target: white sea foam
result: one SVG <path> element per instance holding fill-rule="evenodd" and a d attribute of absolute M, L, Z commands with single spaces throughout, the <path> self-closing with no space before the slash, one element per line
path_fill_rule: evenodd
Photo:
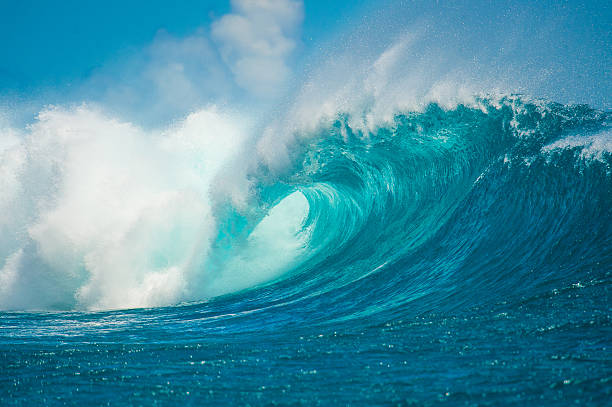
<path fill-rule="evenodd" d="M 0 197 L 2 236 L 0 242 L 0 308 L 51 308 L 55 307 L 116 308 L 164 305 L 187 299 L 200 299 L 243 288 L 245 282 L 256 283 L 274 277 L 277 269 L 268 261 L 232 260 L 230 269 L 208 276 L 205 262 L 217 229 L 213 198 L 220 199 L 218 192 L 213 191 L 215 179 L 227 177 L 226 162 L 237 154 L 248 133 L 244 117 L 236 118 L 213 107 L 192 114 L 166 131 L 146 132 L 132 124 L 117 121 L 85 106 L 73 109 L 53 108 L 41 112 L 37 121 L 19 139 L 11 132 L 4 132 L 0 164 L 2 193 Z M 284 244 L 276 250 L 291 258 L 290 251 L 303 243 L 291 243 L 291 236 L 298 233 L 305 206 L 298 202 L 287 210 L 273 209 L 249 238 L 245 253 L 263 252 L 263 248 L 273 248 L 271 228 L 282 235 Z M 204 288 L 192 282 L 204 278 L 210 283 Z M 278 262 L 279 269 L 287 263 Z"/>
<path fill-rule="evenodd" d="M 612 155 L 612 131 L 606 130 L 593 135 L 584 136 L 574 135 L 563 138 L 545 146 L 541 149 L 545 153 L 549 153 L 566 149 L 580 149 L 580 156 L 585 159 L 603 161 L 604 154 Z"/>

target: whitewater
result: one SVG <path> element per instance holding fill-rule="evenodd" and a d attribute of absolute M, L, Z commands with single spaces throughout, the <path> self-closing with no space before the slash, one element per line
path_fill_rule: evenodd
<path fill-rule="evenodd" d="M 47 106 L 26 126 L 4 125 L 0 132 L 0 405 L 78 404 L 165 405 L 430 405 L 441 403 L 456 405 L 606 405 L 612 389 L 610 289 L 612 285 L 612 120 L 610 110 L 530 96 L 465 76 L 463 69 L 443 74 L 430 67 L 434 60 L 428 56 L 411 64 L 422 37 L 418 30 L 396 36 L 387 46 L 344 58 L 335 50 L 273 101 L 256 107 L 212 101 L 162 126 L 145 126 L 92 102 Z"/>

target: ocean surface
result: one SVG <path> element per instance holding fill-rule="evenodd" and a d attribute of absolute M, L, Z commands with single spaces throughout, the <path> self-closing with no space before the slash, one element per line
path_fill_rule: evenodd
<path fill-rule="evenodd" d="M 448 107 L 432 101 L 419 109 L 396 110 L 377 126 L 369 126 L 340 110 L 319 126 L 294 126 L 282 143 L 263 138 L 247 145 L 248 154 L 259 154 L 258 164 L 233 174 L 244 160 L 218 158 L 234 146 L 212 144 L 189 130 L 194 122 L 230 131 L 213 111 L 190 117 L 181 128 L 159 136 L 155 147 L 143 144 L 139 130 L 88 111 L 48 110 L 30 130 L 28 141 L 4 150 L 3 169 L 17 169 L 11 196 L 2 202 L 12 215 L 3 218 L 0 299 L 0 405 L 430 405 L 605 406 L 612 400 L 612 145 L 611 112 L 506 94 L 478 98 Z M 117 156 L 115 138 L 98 145 L 97 130 L 115 134 L 119 128 L 124 155 Z M 212 178 L 196 164 L 205 157 L 224 177 Z M 213 185 L 200 190 L 192 185 Z"/>

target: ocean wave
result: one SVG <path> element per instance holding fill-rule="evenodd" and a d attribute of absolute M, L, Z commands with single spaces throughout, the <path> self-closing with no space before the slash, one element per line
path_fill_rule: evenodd
<path fill-rule="evenodd" d="M 213 108 L 196 113 L 165 131 L 149 134 L 131 124 L 118 122 L 84 106 L 73 110 L 53 109 L 43 112 L 20 143 L 6 143 L 1 160 L 4 186 L 1 248 L 2 309 L 105 309 L 168 305 L 186 301 L 202 301 L 225 294 L 272 284 L 275 298 L 329 294 L 324 301 L 338 301 L 350 287 L 376 278 L 377 284 L 368 285 L 375 307 L 354 302 L 338 309 L 341 315 L 359 315 L 391 309 L 419 298 L 442 296 L 437 305 L 454 306 L 469 292 L 484 297 L 503 279 L 504 292 L 519 293 L 573 270 L 584 270 L 584 259 L 595 262 L 607 261 L 605 249 L 612 239 L 609 228 L 610 186 L 609 114 L 582 106 L 567 106 L 513 96 L 473 97 L 471 104 L 449 107 L 434 102 L 417 111 L 399 111 L 369 130 L 345 111 L 289 134 L 272 125 L 264 129 L 262 138 L 253 137 L 230 115 Z M 586 169 L 576 164 L 585 160 L 592 164 Z M 273 145 L 276 157 L 264 145 Z"/>

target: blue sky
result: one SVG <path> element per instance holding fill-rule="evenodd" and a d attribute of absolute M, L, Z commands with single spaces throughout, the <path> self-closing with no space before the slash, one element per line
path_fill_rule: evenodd
<path fill-rule="evenodd" d="M 45 104 L 95 101 L 122 111 L 131 110 L 139 121 L 146 121 L 153 117 L 167 120 L 187 110 L 189 106 L 214 101 L 244 100 L 256 94 L 260 98 L 269 83 L 260 75 L 268 73 L 272 81 L 285 67 L 296 76 L 341 50 L 352 49 L 354 53 L 378 52 L 391 44 L 401 34 L 419 29 L 424 32 L 414 56 L 440 55 L 431 72 L 443 72 L 461 66 L 475 82 L 487 78 L 536 96 L 548 97 L 562 102 L 585 103 L 608 109 L 612 107 L 611 43 L 612 11 L 608 1 L 452 1 L 368 0 L 342 1 L 307 0 L 303 2 L 303 20 L 295 16 L 295 30 L 285 35 L 295 46 L 274 60 L 263 61 L 257 81 L 238 73 L 241 55 L 239 50 L 240 34 L 213 29 L 226 15 L 240 15 L 237 4 L 242 0 L 185 0 L 178 2 L 156 0 L 54 1 L 34 0 L 0 1 L 0 105 L 21 111 L 18 116 L 34 115 Z M 168 69 L 179 63 L 185 78 L 173 78 Z M 189 94 L 168 95 L 168 87 L 185 86 Z M 275 4 L 302 3 L 298 0 L 273 0 Z M 244 87 L 245 82 L 264 84 L 258 89 Z M 282 27 L 285 16 L 279 14 L 274 23 Z M 166 73 L 171 80 L 159 80 Z M 157 106 L 148 106 L 151 100 L 157 101 Z M 258 69 L 252 63 L 249 70 Z"/>
<path fill-rule="evenodd" d="M 53 1 L 41 0 L 0 0 L 0 90 L 32 90 L 42 86 L 56 86 L 87 78 L 95 70 L 110 62 L 150 43 L 160 29 L 176 36 L 187 36 L 200 27 L 208 27 L 212 20 L 230 11 L 229 0 L 182 0 L 178 2 L 163 0 L 116 0 L 94 1 L 72 0 Z M 338 24 L 348 19 L 350 15 L 363 8 L 365 0 L 349 1 L 316 0 L 305 2 L 305 20 L 302 33 L 303 43 L 308 45 L 320 41 L 338 28 Z"/>

